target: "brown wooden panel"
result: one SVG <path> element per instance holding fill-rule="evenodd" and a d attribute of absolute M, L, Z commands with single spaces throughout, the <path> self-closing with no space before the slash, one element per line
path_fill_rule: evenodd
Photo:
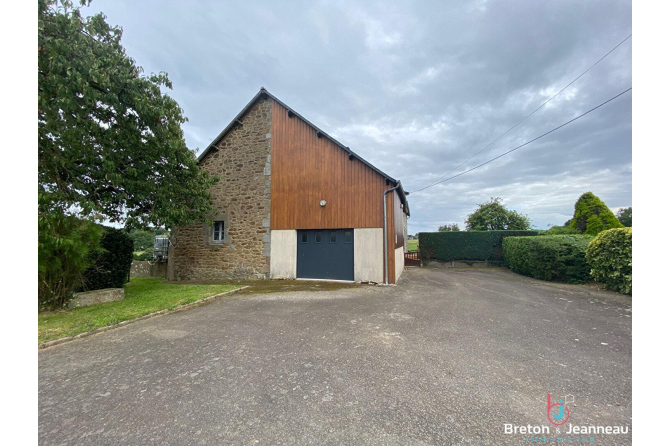
<path fill-rule="evenodd" d="M 388 283 L 393 284 L 395 283 L 395 243 L 394 220 L 394 210 L 393 208 L 394 198 L 397 194 L 394 192 L 386 195 L 387 217 L 387 246 L 388 278 Z"/>
<path fill-rule="evenodd" d="M 383 227 L 382 202 L 384 191 L 393 186 L 387 186 L 383 177 L 357 159 L 349 160 L 347 152 L 325 137 L 317 139 L 316 130 L 296 116 L 289 118 L 287 109 L 273 101 L 272 117 L 271 204 L 271 229 L 315 229 Z M 326 200 L 326 207 L 319 206 L 320 200 Z"/>

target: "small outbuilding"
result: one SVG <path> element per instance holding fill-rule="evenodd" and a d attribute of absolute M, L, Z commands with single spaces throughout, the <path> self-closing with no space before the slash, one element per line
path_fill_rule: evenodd
<path fill-rule="evenodd" d="M 409 207 L 401 182 L 384 173 L 307 120 L 262 87 L 257 94 L 199 156 L 199 166 L 221 180 L 210 189 L 214 200 L 213 224 L 173 228 L 167 276 L 173 280 L 215 280 L 237 278 L 320 279 L 395 284 L 403 271 Z"/>

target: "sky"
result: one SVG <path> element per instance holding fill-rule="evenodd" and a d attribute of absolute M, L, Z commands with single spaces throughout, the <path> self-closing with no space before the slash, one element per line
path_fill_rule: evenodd
<path fill-rule="evenodd" d="M 179 102 L 189 120 L 183 127 L 188 147 L 202 152 L 262 86 L 320 128 L 383 171 L 402 182 L 410 204 L 409 234 L 436 230 L 441 224 L 458 223 L 462 230 L 468 214 L 492 197 L 501 197 L 506 206 L 529 216 L 535 229 L 562 224 L 572 216 L 576 199 L 587 190 L 593 192 L 614 210 L 632 205 L 632 92 L 627 93 L 572 124 L 470 173 L 418 192 L 411 192 L 485 162 L 578 116 L 632 86 L 632 38 L 523 123 L 469 161 L 465 161 L 531 113 L 633 32 L 631 1 L 510 1 L 324 2 L 122 1 L 94 0 L 82 14 L 106 13 L 108 23 L 122 27 L 125 50 L 147 73 L 165 71 L 174 85 L 169 94 Z"/>

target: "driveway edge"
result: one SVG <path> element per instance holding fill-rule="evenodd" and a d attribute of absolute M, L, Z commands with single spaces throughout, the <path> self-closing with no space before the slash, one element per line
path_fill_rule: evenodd
<path fill-rule="evenodd" d="M 106 326 L 72 336 L 49 341 L 38 345 L 38 349 L 42 349 L 54 346 L 99 333 L 107 331 L 127 325 L 134 322 L 169 313 L 172 313 L 189 309 L 215 299 L 241 291 L 250 287 L 249 285 L 214 295 L 186 304 L 178 306 L 171 310 L 166 309 L 155 312 L 136 318 L 120 322 L 116 324 Z"/>

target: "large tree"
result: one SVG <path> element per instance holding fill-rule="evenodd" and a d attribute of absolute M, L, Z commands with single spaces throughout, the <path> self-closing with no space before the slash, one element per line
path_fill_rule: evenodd
<path fill-rule="evenodd" d="M 468 215 L 466 221 L 466 230 L 470 231 L 475 230 L 529 230 L 531 227 L 530 219 L 525 215 L 513 210 L 508 210 L 502 203 L 502 199 L 498 197 L 493 198 L 488 202 L 479 204 L 477 209 L 473 213 Z"/>
<path fill-rule="evenodd" d="M 626 227 L 632 227 L 632 207 L 629 207 L 625 208 L 619 209 L 616 215 L 617 219 Z"/>
<path fill-rule="evenodd" d="M 38 0 L 38 185 L 40 218 L 54 212 L 75 213 L 81 218 L 95 217 L 113 222 L 125 222 L 127 226 L 170 226 L 188 224 L 204 219 L 211 206 L 209 188 L 215 180 L 199 169 L 195 156 L 186 146 L 181 126 L 186 120 L 178 103 L 160 89 L 172 87 L 166 73 L 142 75 L 142 70 L 126 53 L 120 42 L 122 34 L 121 28 L 108 26 L 102 13 L 83 19 L 79 9 L 91 1 L 83 1 L 74 6 L 70 1 Z"/>
<path fill-rule="evenodd" d="M 591 192 L 586 192 L 579 197 L 575 204 L 573 217 L 570 222 L 570 227 L 579 230 L 579 232 L 584 234 L 595 235 L 604 230 L 623 227 L 623 226 L 609 208 L 596 195 Z"/>
<path fill-rule="evenodd" d="M 453 223 L 455 224 L 440 225 L 438 229 L 439 232 L 457 232 L 461 231 L 457 223 Z"/>

